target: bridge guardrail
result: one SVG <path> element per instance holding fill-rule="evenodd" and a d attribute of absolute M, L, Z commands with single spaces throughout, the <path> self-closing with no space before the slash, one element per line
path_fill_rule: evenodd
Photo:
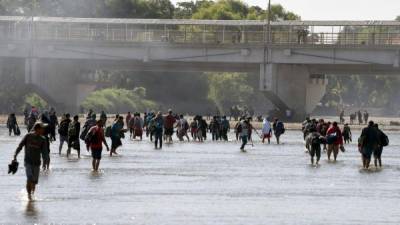
<path fill-rule="evenodd" d="M 168 29 L 129 29 L 128 27 L 122 28 L 98 28 L 89 26 L 63 24 L 58 26 L 43 24 L 31 24 L 27 22 L 23 23 L 6 24 L 0 22 L 0 39 L 19 40 L 36 40 L 40 41 L 57 40 L 67 41 L 71 40 L 94 41 L 127 42 L 152 42 L 169 43 L 188 44 L 192 43 L 205 44 L 265 44 L 267 35 L 265 31 L 261 31 L 245 30 L 245 28 L 229 30 L 214 29 L 208 30 L 194 30 L 188 31 L 178 26 L 174 30 Z M 313 32 L 306 28 L 294 30 L 286 27 L 278 27 L 272 29 L 271 36 L 271 44 L 276 45 L 300 45 L 315 46 L 328 45 L 351 46 L 400 46 L 400 28 L 396 29 L 381 29 L 375 30 L 365 29 L 361 30 L 353 29 L 343 29 L 338 32 Z"/>

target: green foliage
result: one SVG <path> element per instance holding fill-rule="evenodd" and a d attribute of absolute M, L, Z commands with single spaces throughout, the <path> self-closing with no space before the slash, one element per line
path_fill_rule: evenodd
<path fill-rule="evenodd" d="M 22 109 L 24 100 L 27 93 L 27 89 L 24 84 L 25 82 L 24 72 L 24 67 L 21 67 L 19 61 L 9 60 L 5 60 L 1 62 L 3 67 L 0 71 L 0 113 L 16 112 L 21 109 Z"/>
<path fill-rule="evenodd" d="M 108 88 L 94 92 L 82 103 L 82 106 L 85 110 L 92 109 L 96 111 L 104 111 L 112 113 L 117 113 L 129 111 L 134 111 L 143 112 L 147 110 L 156 110 L 160 107 L 156 103 L 145 98 L 145 88 L 138 88 L 134 91 L 123 89 L 112 88 Z"/>
<path fill-rule="evenodd" d="M 48 105 L 46 101 L 44 100 L 38 95 L 34 93 L 30 93 L 32 94 L 27 95 L 25 99 L 25 103 L 29 105 L 37 107 L 39 109 L 43 109 L 48 108 Z"/>
<path fill-rule="evenodd" d="M 350 75 L 344 76 L 328 76 L 329 83 L 327 88 L 328 92 L 325 98 L 325 102 L 332 106 L 343 105 L 351 105 L 363 107 L 386 107 L 395 108 L 398 101 L 396 99 L 399 95 L 397 89 L 400 84 L 400 79 L 394 76 Z"/>
<path fill-rule="evenodd" d="M 210 100 L 214 102 L 221 112 L 225 112 L 225 110 L 233 105 L 239 104 L 244 105 L 248 104 L 253 96 L 255 91 L 252 86 L 249 85 L 248 78 L 248 74 L 238 73 L 208 73 L 209 91 L 208 96 Z"/>
<path fill-rule="evenodd" d="M 195 19 L 201 19 L 224 20 L 239 20 L 243 19 L 254 20 L 262 20 L 268 17 L 267 11 L 262 9 L 257 6 L 249 6 L 243 2 L 239 0 L 220 0 L 215 2 L 211 1 L 206 4 L 204 3 L 199 7 L 195 6 L 189 2 L 186 6 L 186 12 L 194 12 L 192 18 Z M 281 5 L 277 4 L 271 6 L 271 20 L 297 20 L 301 18 L 299 16 L 291 12 L 286 11 Z"/>

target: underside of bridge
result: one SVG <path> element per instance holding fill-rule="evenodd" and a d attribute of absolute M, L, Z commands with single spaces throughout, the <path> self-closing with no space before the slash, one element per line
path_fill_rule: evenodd
<path fill-rule="evenodd" d="M 80 106 L 83 101 L 90 93 L 96 89 L 96 83 L 82 83 L 80 71 L 89 69 L 92 70 L 98 69 L 140 71 L 185 72 L 203 72 L 207 71 L 214 72 L 260 72 L 260 89 L 265 95 L 276 107 L 275 115 L 278 115 L 286 119 L 297 120 L 303 119 L 307 114 L 311 114 L 324 95 L 326 90 L 327 80 L 324 74 L 350 74 L 354 73 L 371 74 L 395 74 L 399 71 L 391 67 L 364 65 L 328 65 L 274 64 L 229 63 L 179 62 L 157 61 L 147 62 L 122 60 L 118 61 L 104 60 L 88 60 L 44 59 L 33 58 L 25 60 L 25 69 L 26 73 L 25 78 L 27 84 L 44 99 L 61 110 L 78 111 Z"/>

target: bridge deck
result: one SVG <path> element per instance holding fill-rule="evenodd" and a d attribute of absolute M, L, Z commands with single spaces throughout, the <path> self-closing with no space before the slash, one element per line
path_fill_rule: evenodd
<path fill-rule="evenodd" d="M 132 42 L 154 42 L 192 44 L 266 44 L 268 37 L 267 23 L 263 21 L 256 21 L 242 20 L 238 21 L 214 20 L 177 20 L 143 19 L 80 18 L 34 17 L 4 17 L 0 18 L 0 39 L 19 40 L 55 40 L 70 41 L 74 40 L 89 41 Z M 270 45 L 285 45 L 317 47 L 335 45 L 349 47 L 371 47 L 382 46 L 399 48 L 400 44 L 400 22 L 394 21 L 280 21 L 271 23 Z"/>

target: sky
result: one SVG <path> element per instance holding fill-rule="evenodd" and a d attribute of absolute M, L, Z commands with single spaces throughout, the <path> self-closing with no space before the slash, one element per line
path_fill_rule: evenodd
<path fill-rule="evenodd" d="M 400 15 L 400 0 L 271 0 L 271 4 L 281 4 L 285 8 L 301 16 L 302 20 L 393 20 Z M 261 7 L 267 7 L 267 0 L 241 0 L 249 5 L 257 5 Z M 171 0 L 175 3 L 182 0 Z"/>

